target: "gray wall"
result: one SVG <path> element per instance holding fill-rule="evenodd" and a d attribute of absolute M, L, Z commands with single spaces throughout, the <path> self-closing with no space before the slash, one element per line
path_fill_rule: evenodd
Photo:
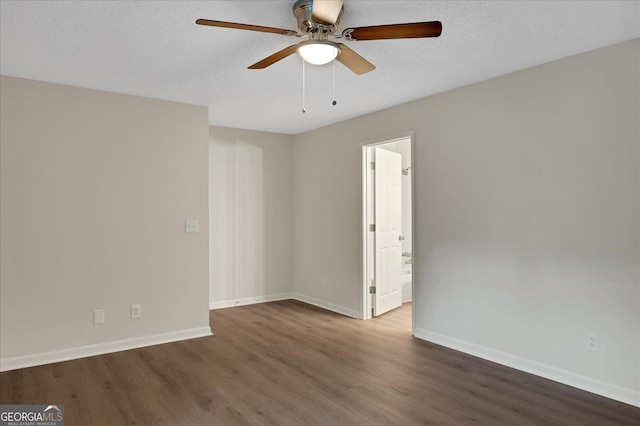
<path fill-rule="evenodd" d="M 209 334 L 208 303 L 207 108 L 21 79 L 4 77 L 0 78 L 1 166 L 1 205 L 0 354 L 3 369 L 48 362 Z M 185 233 L 186 218 L 200 220 L 200 233 Z M 93 325 L 93 309 L 106 309 L 105 325 Z M 142 319 L 130 320 L 130 304 L 142 304 Z"/>
<path fill-rule="evenodd" d="M 294 292 L 339 308 L 344 313 L 361 311 L 361 145 L 414 130 L 414 283 L 415 335 L 640 406 L 640 210 L 639 145 L 640 41 L 633 40 L 498 78 L 295 136 L 294 150 Z M 587 332 L 600 334 L 600 351 L 586 350 Z"/>

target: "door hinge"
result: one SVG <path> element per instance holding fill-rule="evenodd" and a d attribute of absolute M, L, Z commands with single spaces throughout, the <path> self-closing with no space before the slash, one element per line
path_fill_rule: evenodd
<path fill-rule="evenodd" d="M 375 224 L 370 224 L 369 227 L 369 231 L 371 232 L 375 232 L 376 230 Z"/>
<path fill-rule="evenodd" d="M 369 289 L 369 294 L 376 294 L 376 287 L 374 286 L 370 286 Z"/>
<path fill-rule="evenodd" d="M 371 169 L 374 170 L 375 170 L 375 163 L 373 160 L 371 163 Z"/>

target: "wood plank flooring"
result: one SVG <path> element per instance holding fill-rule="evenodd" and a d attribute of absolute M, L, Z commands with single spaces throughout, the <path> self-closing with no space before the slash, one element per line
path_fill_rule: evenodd
<path fill-rule="evenodd" d="M 210 318 L 214 336 L 36 367 L 0 373 L 0 404 L 64 404 L 66 425 L 442 425 L 640 425 L 640 409 L 486 361 L 411 337 L 410 304 L 371 321 L 354 320 L 299 302 L 290 300 L 211 311 Z"/>

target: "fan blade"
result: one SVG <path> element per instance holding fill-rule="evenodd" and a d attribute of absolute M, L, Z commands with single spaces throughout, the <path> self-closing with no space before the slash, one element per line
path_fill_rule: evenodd
<path fill-rule="evenodd" d="M 342 37 L 348 40 L 370 40 L 389 39 L 412 38 L 437 37 L 442 33 L 442 25 L 440 21 L 434 21 L 432 22 L 424 22 L 386 25 L 351 28 L 345 29 L 342 34 Z"/>
<path fill-rule="evenodd" d="M 341 43 L 337 43 L 340 47 L 341 51 L 336 58 L 340 62 L 356 74 L 361 75 L 374 70 L 376 67 L 358 54 L 347 46 Z"/>
<path fill-rule="evenodd" d="M 239 29 L 255 31 L 272 33 L 286 35 L 296 35 L 297 33 L 291 30 L 278 28 L 261 26 L 244 24 L 229 22 L 203 19 L 196 20 L 196 24 L 201 25 Z"/>
<path fill-rule="evenodd" d="M 324 24 L 333 25 L 337 22 L 343 10 L 343 0 L 313 0 L 312 5 L 312 17 L 314 21 Z"/>
<path fill-rule="evenodd" d="M 250 69 L 263 69 L 289 56 L 297 51 L 300 43 L 292 45 L 281 50 L 258 62 L 248 67 Z"/>

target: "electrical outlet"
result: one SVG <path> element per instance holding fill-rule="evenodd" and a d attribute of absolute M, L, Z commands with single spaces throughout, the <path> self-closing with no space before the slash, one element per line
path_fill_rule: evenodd
<path fill-rule="evenodd" d="M 142 309 L 140 304 L 132 304 L 131 307 L 131 318 L 134 319 L 138 319 L 142 317 Z"/>
<path fill-rule="evenodd" d="M 105 310 L 103 309 L 97 309 L 95 310 L 94 311 L 94 325 L 101 325 L 105 323 Z"/>
<path fill-rule="evenodd" d="M 588 332 L 587 334 L 586 345 L 587 349 L 593 351 L 598 351 L 599 349 L 599 335 L 596 333 L 592 332 Z"/>

